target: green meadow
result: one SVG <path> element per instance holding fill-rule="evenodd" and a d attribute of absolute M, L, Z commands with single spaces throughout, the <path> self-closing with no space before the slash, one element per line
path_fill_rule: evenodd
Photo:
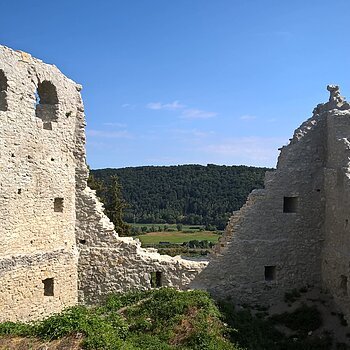
<path fill-rule="evenodd" d="M 187 233 L 176 231 L 178 232 L 154 232 L 145 234 L 137 237 L 144 245 L 151 244 L 159 244 L 159 242 L 164 242 L 175 243 L 179 244 L 195 240 L 201 241 L 206 240 L 215 243 L 219 240 L 220 235 L 210 231 L 203 231 L 199 232 Z"/>

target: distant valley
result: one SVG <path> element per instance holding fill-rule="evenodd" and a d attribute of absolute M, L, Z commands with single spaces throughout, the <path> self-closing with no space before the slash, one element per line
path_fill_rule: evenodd
<path fill-rule="evenodd" d="M 196 165 L 162 166 L 145 166 L 114 169 L 109 168 L 91 171 L 97 181 L 101 181 L 103 185 L 101 196 L 107 207 L 110 200 L 111 177 L 117 175 L 122 188 L 122 195 L 128 206 L 124 211 L 124 220 L 130 223 L 166 223 L 170 224 L 179 223 L 193 225 L 205 225 L 210 229 L 223 230 L 232 212 L 238 210 L 244 204 L 249 193 L 256 188 L 262 188 L 265 172 L 271 169 L 245 166 L 222 166 L 210 164 L 206 166 Z"/>

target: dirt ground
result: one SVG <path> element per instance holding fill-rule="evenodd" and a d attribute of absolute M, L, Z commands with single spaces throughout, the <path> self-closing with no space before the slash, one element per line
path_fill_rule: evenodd
<path fill-rule="evenodd" d="M 0 340 L 0 350 L 81 350 L 82 337 L 78 335 L 74 335 L 57 340 L 47 342 L 33 338 L 7 337 L 2 337 Z"/>

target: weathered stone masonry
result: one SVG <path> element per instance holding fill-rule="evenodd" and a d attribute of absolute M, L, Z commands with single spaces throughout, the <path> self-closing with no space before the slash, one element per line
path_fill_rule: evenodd
<path fill-rule="evenodd" d="M 282 147 L 276 170 L 265 174 L 265 189 L 253 191 L 244 206 L 231 217 L 224 236 L 215 248 L 209 264 L 160 255 L 154 250 L 141 248 L 140 241 L 118 236 L 112 224 L 104 214 L 102 205 L 86 182 L 88 174 L 85 155 L 85 122 L 84 109 L 80 93 L 81 86 L 68 79 L 54 66 L 45 64 L 25 53 L 0 46 L 0 320 L 32 320 L 41 318 L 78 302 L 89 304 L 96 302 L 111 292 L 151 288 L 153 284 L 181 288 L 200 288 L 208 290 L 216 297 L 229 297 L 238 303 L 271 304 L 281 298 L 286 291 L 308 285 L 323 287 L 333 295 L 339 307 L 350 321 L 349 279 L 350 267 L 350 202 L 350 106 L 340 95 L 337 86 L 327 87 L 331 94 L 329 102 L 317 106 L 312 116 L 296 130 L 288 146 Z"/>
<path fill-rule="evenodd" d="M 192 283 L 192 287 L 208 289 L 217 297 L 229 297 L 239 303 L 270 304 L 282 298 L 285 292 L 308 285 L 323 287 L 333 295 L 338 305 L 349 319 L 350 315 L 348 283 L 350 268 L 350 202 L 350 105 L 341 97 L 337 86 L 327 86 L 331 94 L 329 102 L 316 106 L 312 117 L 302 124 L 295 132 L 288 146 L 282 147 L 276 170 L 265 174 L 265 189 L 253 191 L 244 206 L 231 217 L 224 236 L 216 247 L 210 263 Z"/>
<path fill-rule="evenodd" d="M 24 53 L 15 52 L 4 47 L 0 47 L 0 237 L 0 320 L 29 319 L 37 318 L 60 310 L 64 307 L 77 303 L 77 273 L 78 251 L 75 244 L 75 160 L 73 154 L 75 143 L 75 113 L 78 94 L 74 83 L 62 75 L 56 67 L 46 65 Z M 58 199 L 63 199 L 62 208 L 57 208 Z M 54 296 L 44 295 L 46 286 L 46 294 L 52 294 L 49 289 L 53 288 Z"/>
<path fill-rule="evenodd" d="M 85 122 L 84 109 L 80 94 L 81 86 L 68 79 L 54 66 L 46 64 L 28 54 L 0 46 L 0 264 L 0 320 L 29 320 L 41 318 L 78 302 L 93 303 L 112 292 L 151 288 L 151 275 L 156 272 L 157 284 L 184 288 L 204 266 L 205 262 L 200 263 L 159 255 L 156 251 L 142 249 L 139 242 L 129 238 L 120 238 L 103 212 L 102 206 L 97 199 L 94 192 L 87 187 L 86 181 L 88 173 L 85 156 Z"/>

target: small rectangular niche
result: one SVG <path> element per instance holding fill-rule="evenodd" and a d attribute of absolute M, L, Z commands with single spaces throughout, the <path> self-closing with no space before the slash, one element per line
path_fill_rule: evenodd
<path fill-rule="evenodd" d="M 162 286 L 162 272 L 158 271 L 154 272 L 151 272 L 151 287 L 154 288 L 158 288 Z"/>
<path fill-rule="evenodd" d="M 42 280 L 42 282 L 44 285 L 44 296 L 54 296 L 54 279 L 52 278 L 49 278 Z"/>
<path fill-rule="evenodd" d="M 54 212 L 63 212 L 63 203 L 64 199 L 62 198 L 55 198 L 54 201 Z"/>
<path fill-rule="evenodd" d="M 265 281 L 271 281 L 276 280 L 276 266 L 265 266 Z"/>
<path fill-rule="evenodd" d="M 296 213 L 298 209 L 298 197 L 284 197 L 283 208 L 283 212 L 286 213 Z"/>
<path fill-rule="evenodd" d="M 46 130 L 52 130 L 52 123 L 50 122 L 43 122 L 43 129 Z"/>
<path fill-rule="evenodd" d="M 346 296 L 348 295 L 347 284 L 348 284 L 348 280 L 347 276 L 343 275 L 341 275 L 340 278 L 340 289 L 343 295 Z"/>

